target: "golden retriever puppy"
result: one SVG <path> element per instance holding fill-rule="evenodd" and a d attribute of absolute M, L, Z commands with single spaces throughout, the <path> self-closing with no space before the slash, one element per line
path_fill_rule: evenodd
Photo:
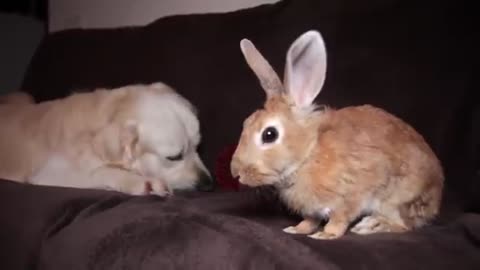
<path fill-rule="evenodd" d="M 199 123 L 192 105 L 168 86 L 161 82 L 148 85 L 131 85 L 115 89 L 101 89 L 88 93 L 77 93 L 65 98 L 36 104 L 27 94 L 16 93 L 0 99 L 0 178 L 26 183 L 69 187 L 109 189 L 135 195 L 154 193 L 163 196 L 172 191 L 197 188 L 210 189 L 213 185 L 209 172 L 200 159 L 196 149 L 200 141 Z"/>

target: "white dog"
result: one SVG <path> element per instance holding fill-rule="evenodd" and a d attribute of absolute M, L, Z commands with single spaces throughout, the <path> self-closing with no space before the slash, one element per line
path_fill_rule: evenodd
<path fill-rule="evenodd" d="M 78 93 L 62 99 L 34 104 L 27 94 L 14 94 L 0 100 L 0 178 L 15 181 L 34 184 L 86 188 L 105 188 L 136 195 L 152 193 L 162 195 L 174 190 L 198 188 L 210 189 L 213 183 L 207 170 L 197 154 L 196 149 L 200 141 L 199 122 L 191 104 L 167 85 L 159 83 L 148 85 L 132 85 L 110 90 L 101 89 L 88 93 Z"/>

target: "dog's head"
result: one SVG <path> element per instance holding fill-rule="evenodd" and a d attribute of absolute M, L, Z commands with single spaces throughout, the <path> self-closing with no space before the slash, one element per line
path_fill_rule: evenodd
<path fill-rule="evenodd" d="M 119 142 L 115 148 L 120 149 L 121 162 L 124 167 L 144 176 L 164 180 L 170 190 L 186 190 L 190 189 L 209 190 L 213 189 L 213 181 L 208 171 L 197 153 L 197 148 L 201 139 L 198 119 L 194 108 L 191 103 L 164 84 L 159 83 L 148 85 L 139 85 L 126 87 L 127 92 L 121 102 L 117 102 L 117 106 L 113 123 L 118 132 Z"/>

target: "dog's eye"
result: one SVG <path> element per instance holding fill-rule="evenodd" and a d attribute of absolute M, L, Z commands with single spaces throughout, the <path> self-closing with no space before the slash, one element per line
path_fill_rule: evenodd
<path fill-rule="evenodd" d="M 272 143 L 277 140 L 278 136 L 278 132 L 276 128 L 274 127 L 268 127 L 263 131 L 262 136 L 262 143 Z"/>
<path fill-rule="evenodd" d="M 172 161 L 179 161 L 183 159 L 183 154 L 181 151 L 179 154 L 172 156 L 165 157 L 169 160 Z"/>

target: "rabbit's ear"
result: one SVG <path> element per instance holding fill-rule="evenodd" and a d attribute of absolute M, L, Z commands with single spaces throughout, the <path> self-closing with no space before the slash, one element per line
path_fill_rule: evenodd
<path fill-rule="evenodd" d="M 247 63 L 256 75 L 258 78 L 262 87 L 265 91 L 268 97 L 279 94 L 283 91 L 283 86 L 281 81 L 277 74 L 272 67 L 268 62 L 256 48 L 250 40 L 246 39 L 242 39 L 240 43 L 241 50 Z"/>
<path fill-rule="evenodd" d="M 309 107 L 321 90 L 325 81 L 327 61 L 326 51 L 323 39 L 318 31 L 311 30 L 303 34 L 293 42 L 288 51 L 286 61 L 284 83 L 287 92 L 290 97 L 298 107 Z"/>

